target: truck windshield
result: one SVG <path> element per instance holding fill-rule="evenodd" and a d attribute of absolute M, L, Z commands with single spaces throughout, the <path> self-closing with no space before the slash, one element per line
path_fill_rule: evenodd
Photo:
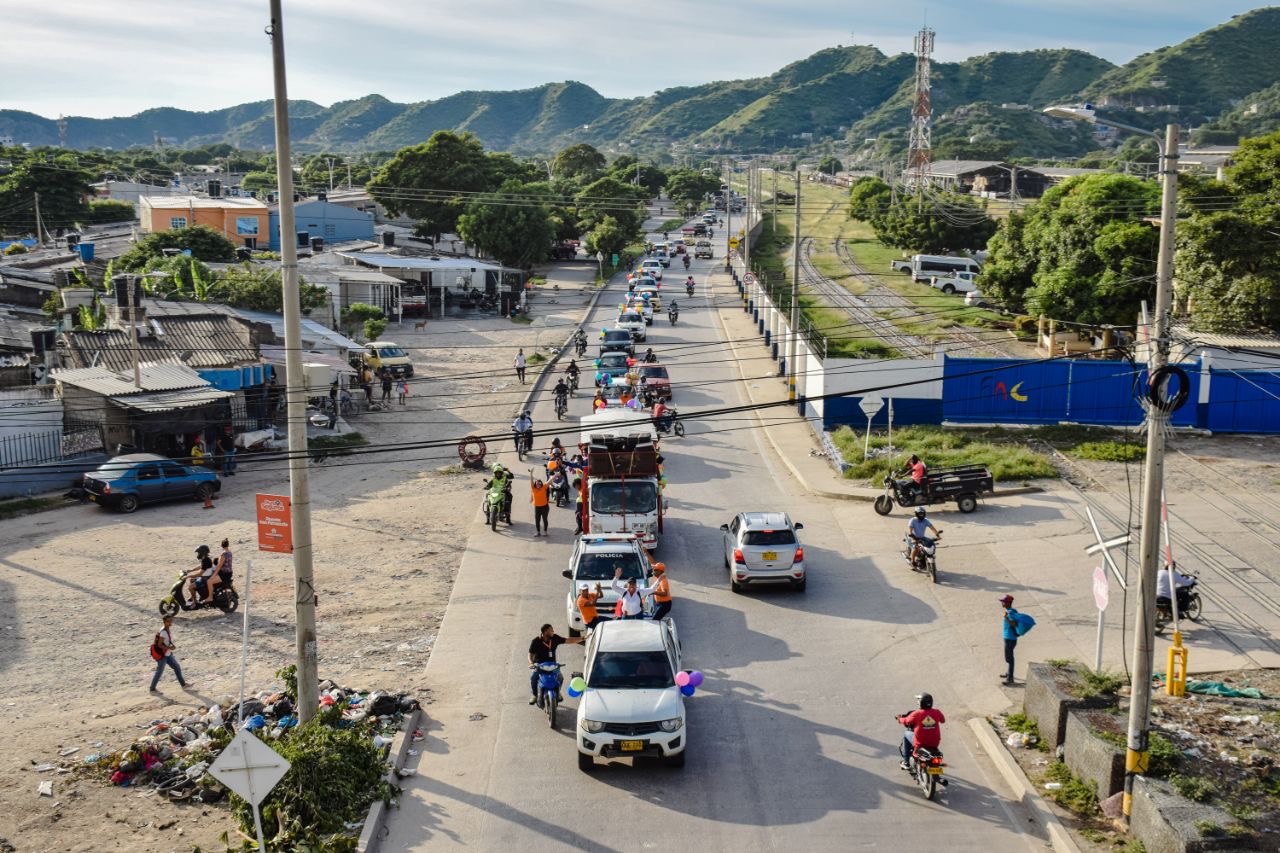
<path fill-rule="evenodd" d="M 376 347 L 377 354 L 382 358 L 391 357 L 402 357 L 407 355 L 405 350 L 397 346 Z"/>
<path fill-rule="evenodd" d="M 588 686 L 597 689 L 663 689 L 672 687 L 674 683 L 671 665 L 664 650 L 636 651 L 600 652 L 595 659 Z"/>
<path fill-rule="evenodd" d="M 620 567 L 624 570 L 622 576 L 623 580 L 633 578 L 642 581 L 645 577 L 640 557 L 633 552 L 621 552 L 588 552 L 581 556 L 578 563 L 575 580 L 580 581 L 612 581 L 615 576 L 615 570 Z"/>
<path fill-rule="evenodd" d="M 657 494 L 656 485 L 653 481 L 637 480 L 635 481 L 609 481 L 592 483 L 590 490 L 590 508 L 592 512 L 608 514 L 648 514 L 657 510 Z"/>

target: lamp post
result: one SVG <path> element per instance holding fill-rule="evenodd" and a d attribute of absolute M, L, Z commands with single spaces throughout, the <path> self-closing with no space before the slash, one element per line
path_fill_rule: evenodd
<path fill-rule="evenodd" d="M 1165 432 L 1171 409 L 1153 404 L 1147 410 L 1147 449 L 1144 475 L 1140 548 L 1140 582 L 1136 610 L 1134 643 L 1132 654 L 1132 690 L 1128 729 L 1123 805 L 1125 820 L 1131 817 L 1134 778 L 1148 770 L 1148 733 L 1154 641 L 1155 598 L 1162 517 L 1163 467 L 1165 448 Z M 1167 125 L 1163 140 L 1159 134 L 1141 128 L 1097 117 L 1092 107 L 1086 104 L 1080 107 L 1049 106 L 1043 112 L 1055 117 L 1084 121 L 1150 137 L 1155 140 L 1158 150 L 1162 188 L 1154 318 L 1149 345 L 1148 371 L 1152 387 L 1151 402 L 1164 392 L 1163 383 L 1155 381 L 1156 372 L 1167 364 L 1169 351 L 1168 327 L 1172 304 L 1172 277 L 1175 242 L 1178 143 L 1178 125 Z M 1173 642 L 1180 647 L 1180 637 L 1175 633 Z"/>

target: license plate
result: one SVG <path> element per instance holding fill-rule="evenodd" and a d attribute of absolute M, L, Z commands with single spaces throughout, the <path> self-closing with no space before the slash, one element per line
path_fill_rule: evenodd
<path fill-rule="evenodd" d="M 640 740 L 624 740 L 620 742 L 619 747 L 621 751 L 642 751 L 644 748 L 644 742 Z"/>
<path fill-rule="evenodd" d="M 764 561 L 777 561 L 777 551 L 766 551 L 768 552 L 763 552 L 761 556 Z"/>
<path fill-rule="evenodd" d="M 943 768 L 939 767 L 928 767 L 927 770 L 928 775 L 943 775 Z"/>

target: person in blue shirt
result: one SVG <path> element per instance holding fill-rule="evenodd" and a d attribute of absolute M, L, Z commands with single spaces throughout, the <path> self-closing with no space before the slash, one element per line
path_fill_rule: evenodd
<path fill-rule="evenodd" d="M 1002 622 L 1004 646 L 1004 657 L 1007 664 L 1007 670 L 1002 676 L 1002 680 L 1006 685 L 1014 683 L 1014 651 L 1018 640 L 1017 621 L 1019 614 L 1012 606 L 1014 599 L 1012 595 L 1005 595 L 999 600 L 1004 610 Z"/>
<path fill-rule="evenodd" d="M 934 540 L 926 536 L 926 532 L 932 532 L 935 538 L 942 534 L 927 517 L 927 512 L 925 506 L 918 506 L 915 511 L 914 516 L 909 522 L 906 540 L 906 547 L 905 551 L 909 563 L 914 566 L 917 558 L 916 552 L 920 542 L 931 545 Z"/>

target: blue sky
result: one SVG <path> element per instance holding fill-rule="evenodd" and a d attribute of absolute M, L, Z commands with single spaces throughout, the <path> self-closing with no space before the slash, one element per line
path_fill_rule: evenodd
<path fill-rule="evenodd" d="M 647 0 L 284 0 L 290 96 L 325 104 L 378 92 L 400 102 L 434 99 L 470 89 L 520 89 L 560 80 L 578 80 L 611 97 L 633 97 L 673 86 L 766 75 L 821 48 L 842 44 L 872 44 L 887 54 L 911 50 L 913 36 L 924 21 L 937 31 L 935 57 L 948 61 L 991 52 L 1072 46 L 1121 64 L 1152 49 L 1181 41 L 1258 5 L 1221 0 L 1221 5 L 1187 0 L 950 0 L 943 2 L 860 0 Z M 24 109 L 44 115 L 122 116 L 161 105 L 206 110 L 272 97 L 266 0 L 60 0 L 52 3 L 10 5 L 0 29 L 0 108 Z"/>

